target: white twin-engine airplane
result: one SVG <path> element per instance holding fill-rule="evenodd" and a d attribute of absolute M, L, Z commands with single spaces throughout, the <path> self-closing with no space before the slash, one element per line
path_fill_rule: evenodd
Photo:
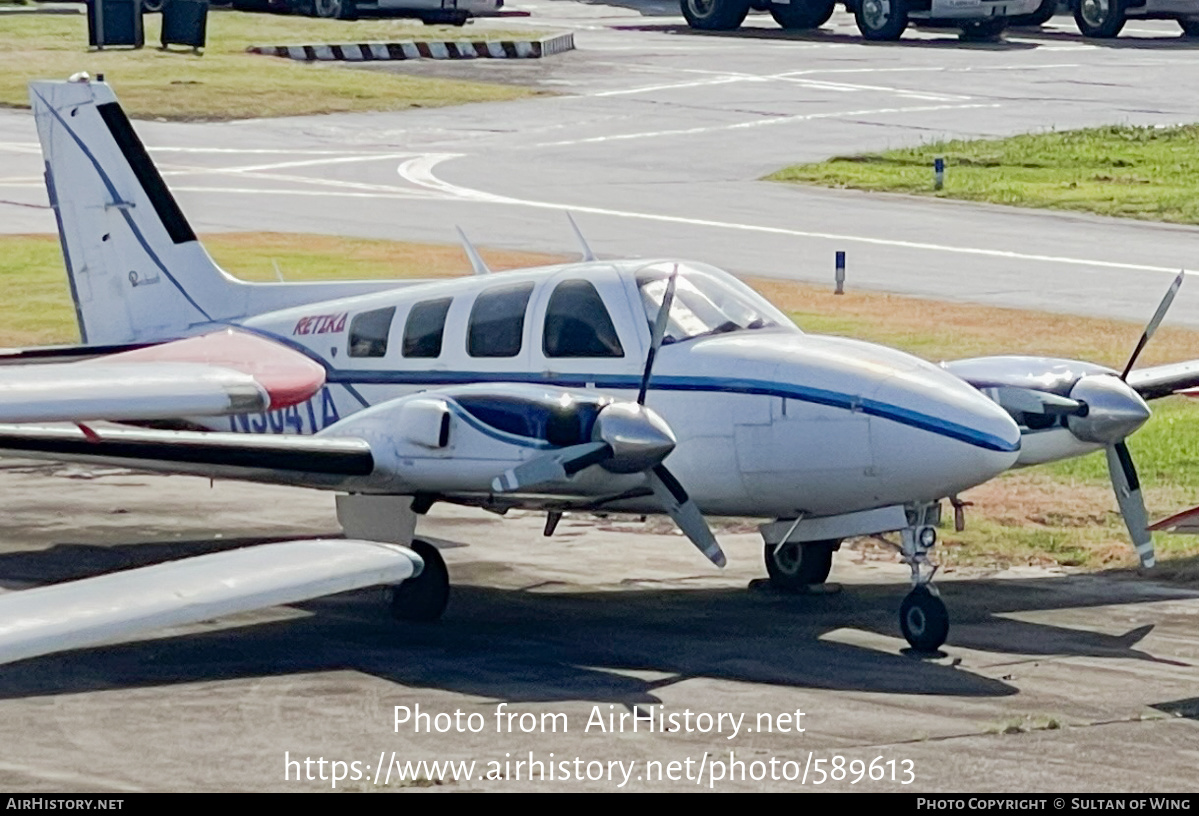
<path fill-rule="evenodd" d="M 0 453 L 335 490 L 346 540 L 288 542 L 206 556 L 0 597 L 0 662 L 137 635 L 148 629 L 370 585 L 395 584 L 391 608 L 398 619 L 423 622 L 441 616 L 449 594 L 448 572 L 436 548 L 414 536 L 422 515 L 438 500 L 503 512 L 513 507 L 545 510 L 548 536 L 564 511 L 667 513 L 707 558 L 720 567 L 725 559 L 704 515 L 774 518 L 762 527 L 767 572 L 776 587 L 794 589 L 824 582 L 842 538 L 898 531 L 914 583 L 899 614 L 903 635 L 918 650 L 935 650 L 947 639 L 948 614 L 935 589 L 928 553 L 935 543 L 941 501 L 1013 468 L 1107 448 L 1120 503 L 1145 564 L 1153 559 L 1136 477 L 1123 440 L 1150 416 L 1143 399 L 1199 384 L 1198 366 L 1163 367 L 1124 375 L 1076 361 L 999 357 L 936 365 L 879 345 L 807 334 L 743 283 L 713 267 L 685 261 L 598 261 L 586 246 L 580 262 L 447 281 L 244 284 L 220 270 L 200 245 L 107 84 L 83 79 L 32 84 L 31 97 L 84 348 L 18 353 L 0 377 Z M 475 272 L 489 271 L 467 242 Z"/>

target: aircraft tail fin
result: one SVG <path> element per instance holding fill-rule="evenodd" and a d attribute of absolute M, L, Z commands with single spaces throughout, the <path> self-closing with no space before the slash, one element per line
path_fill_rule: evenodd
<path fill-rule="evenodd" d="M 222 272 L 201 245 L 107 83 L 82 78 L 64 82 L 36 82 L 30 84 L 30 96 L 45 161 L 45 181 L 56 216 L 81 335 L 86 344 L 107 344 L 162 340 L 192 333 L 195 327 L 219 321 L 238 311 L 241 283 Z"/>

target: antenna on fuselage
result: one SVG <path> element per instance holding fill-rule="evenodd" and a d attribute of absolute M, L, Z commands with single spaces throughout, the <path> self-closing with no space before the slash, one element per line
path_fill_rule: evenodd
<path fill-rule="evenodd" d="M 597 259 L 586 240 L 570 212 L 568 211 L 566 215 L 582 251 L 582 256 L 581 261 L 586 262 L 596 261 Z"/>
<path fill-rule="evenodd" d="M 456 227 L 464 249 L 472 266 L 474 274 L 479 275 L 491 274 L 492 270 L 487 265 L 471 242 L 460 227 Z"/>

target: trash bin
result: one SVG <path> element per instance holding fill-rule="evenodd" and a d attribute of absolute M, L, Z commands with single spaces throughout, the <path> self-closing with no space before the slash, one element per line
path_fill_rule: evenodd
<path fill-rule="evenodd" d="M 165 0 L 162 11 L 161 45 L 165 49 L 169 44 L 189 46 L 197 50 L 204 48 L 206 41 L 206 23 L 208 8 L 208 0 Z"/>
<path fill-rule="evenodd" d="M 87 10 L 89 46 L 100 49 L 109 46 L 132 46 L 140 49 L 144 44 L 144 36 L 141 0 L 87 0 Z"/>

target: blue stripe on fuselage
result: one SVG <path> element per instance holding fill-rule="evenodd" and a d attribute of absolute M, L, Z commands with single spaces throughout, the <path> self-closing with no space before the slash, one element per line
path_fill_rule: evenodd
<path fill-rule="evenodd" d="M 651 390 L 672 391 L 696 391 L 763 395 L 789 399 L 864 413 L 961 441 L 985 449 L 1004 452 L 1019 451 L 1019 441 L 1012 442 L 961 424 L 882 402 L 839 392 L 790 384 L 738 378 L 656 376 L 651 379 Z M 406 385 L 430 387 L 495 382 L 527 383 L 566 388 L 637 389 L 641 383 L 638 376 L 589 374 L 585 375 L 558 374 L 551 378 L 536 373 L 359 371 L 330 369 L 327 382 L 345 385 Z"/>

